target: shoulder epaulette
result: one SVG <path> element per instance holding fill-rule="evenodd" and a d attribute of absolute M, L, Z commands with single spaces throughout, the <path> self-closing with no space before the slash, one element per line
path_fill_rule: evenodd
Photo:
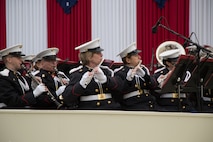
<path fill-rule="evenodd" d="M 149 69 L 144 65 L 139 66 L 146 71 L 149 76 L 150 74 Z"/>
<path fill-rule="evenodd" d="M 36 71 L 32 71 L 31 73 L 34 77 L 36 75 L 41 71 L 39 70 L 34 70 Z"/>
<path fill-rule="evenodd" d="M 154 71 L 154 73 L 160 72 L 161 71 L 165 69 L 167 67 L 163 66 L 165 67 L 162 67 Z"/>
<path fill-rule="evenodd" d="M 9 76 L 9 70 L 8 69 L 4 69 L 4 70 L 0 72 L 0 75 L 5 76 Z"/>
<path fill-rule="evenodd" d="M 69 75 L 70 74 L 84 67 L 81 65 L 78 67 L 74 68 L 69 71 Z"/>
<path fill-rule="evenodd" d="M 114 75 L 114 73 L 112 69 L 111 69 L 107 66 L 101 66 L 103 65 L 99 66 L 104 69 L 106 69 L 110 71 L 111 73 L 112 78 Z"/>
<path fill-rule="evenodd" d="M 121 70 L 121 68 L 122 70 L 124 66 L 121 66 L 121 67 L 114 69 L 114 73 L 115 73 Z"/>

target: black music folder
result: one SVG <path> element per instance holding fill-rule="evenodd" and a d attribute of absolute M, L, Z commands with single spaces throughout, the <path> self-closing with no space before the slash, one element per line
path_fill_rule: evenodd
<path fill-rule="evenodd" d="M 200 73 L 200 78 L 203 78 L 203 82 L 205 90 L 206 89 L 212 89 L 213 87 L 213 59 L 211 58 L 207 59 L 202 59 L 201 61 L 200 70 L 201 68 Z"/>
<path fill-rule="evenodd" d="M 205 82 L 204 87 L 206 89 L 213 89 L 213 73 L 212 73 L 207 81 Z"/>
<path fill-rule="evenodd" d="M 193 71 L 196 66 L 195 61 L 195 57 L 190 55 L 181 55 L 178 59 L 178 60 L 175 66 L 171 72 L 167 77 L 167 79 L 165 80 L 161 90 L 162 93 L 171 92 L 177 92 L 178 86 L 179 85 L 184 86 L 191 76 L 191 72 Z"/>

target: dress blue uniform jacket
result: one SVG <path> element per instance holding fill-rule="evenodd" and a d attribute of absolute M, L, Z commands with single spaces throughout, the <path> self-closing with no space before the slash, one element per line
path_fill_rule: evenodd
<path fill-rule="evenodd" d="M 115 102 L 114 97 L 108 99 L 102 100 L 84 101 L 80 101 L 80 97 L 83 96 L 96 95 L 101 93 L 97 82 L 95 82 L 94 77 L 85 89 L 79 83 L 84 73 L 88 71 L 92 71 L 93 70 L 85 66 L 79 66 L 78 68 L 74 69 L 71 73 L 69 77 L 70 79 L 69 85 L 68 85 L 63 93 L 63 100 L 64 104 L 68 106 L 69 109 L 74 109 L 77 105 L 78 109 L 119 109 L 120 105 L 119 104 Z M 116 92 L 120 89 L 121 80 L 118 78 L 113 77 L 113 73 L 112 70 L 105 66 L 101 66 L 102 71 L 103 71 L 107 78 L 107 82 L 101 85 L 103 90 L 103 93 L 108 93 L 115 94 L 116 96 Z"/>
<path fill-rule="evenodd" d="M 27 91 L 23 91 L 18 81 L 17 75 L 12 71 L 7 69 L 5 69 L 0 72 L 0 103 L 3 103 L 7 105 L 7 108 L 23 108 L 26 106 L 31 106 L 35 104 L 36 103 L 36 99 L 35 99 L 31 88 Z M 28 83 L 29 87 L 31 86 Z"/>

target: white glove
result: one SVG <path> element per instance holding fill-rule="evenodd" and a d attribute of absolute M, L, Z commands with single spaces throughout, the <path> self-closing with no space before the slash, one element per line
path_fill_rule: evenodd
<path fill-rule="evenodd" d="M 107 82 L 107 78 L 103 71 L 98 67 L 96 69 L 95 67 L 94 77 L 102 84 Z"/>
<path fill-rule="evenodd" d="M 145 75 L 145 71 L 141 68 L 139 67 L 136 72 L 137 75 L 141 77 L 144 77 Z"/>
<path fill-rule="evenodd" d="M 43 93 L 47 91 L 47 89 L 45 85 L 41 83 L 41 84 L 38 85 L 33 91 L 34 97 L 37 97 Z"/>
<path fill-rule="evenodd" d="M 163 85 L 165 80 L 166 80 L 166 79 L 168 75 L 168 74 L 164 75 L 160 75 L 157 79 L 158 85 L 159 83 L 158 87 L 162 88 Z"/>
<path fill-rule="evenodd" d="M 59 71 L 56 73 L 61 76 L 65 76 L 65 74 L 63 72 Z"/>
<path fill-rule="evenodd" d="M 81 79 L 80 81 L 80 85 L 84 88 L 88 87 L 87 86 L 91 81 L 93 77 L 90 73 L 91 72 L 88 72 L 84 73 L 84 74 Z"/>
<path fill-rule="evenodd" d="M 62 79 L 63 77 L 63 81 L 64 80 L 67 82 L 71 81 L 70 80 L 63 72 L 59 71 L 58 71 L 57 75 L 58 73 L 58 77 L 59 75 Z"/>
<path fill-rule="evenodd" d="M 129 69 L 128 73 L 127 74 L 126 78 L 128 81 L 132 81 L 135 75 L 135 72 L 133 72 L 133 69 Z"/>
<path fill-rule="evenodd" d="M 66 87 L 64 84 L 63 86 L 61 86 L 57 89 L 56 94 L 58 96 L 63 93 Z"/>

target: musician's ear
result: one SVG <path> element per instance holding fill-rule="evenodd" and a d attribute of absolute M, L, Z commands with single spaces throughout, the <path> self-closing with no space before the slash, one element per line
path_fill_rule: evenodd
<path fill-rule="evenodd" d="M 125 59 L 128 65 L 131 61 L 131 59 L 127 57 Z"/>

